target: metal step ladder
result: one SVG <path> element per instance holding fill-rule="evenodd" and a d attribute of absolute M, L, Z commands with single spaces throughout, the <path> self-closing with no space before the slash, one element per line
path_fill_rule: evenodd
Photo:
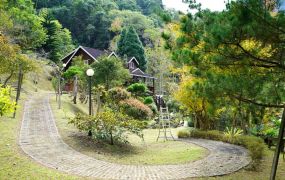
<path fill-rule="evenodd" d="M 156 141 L 157 141 L 161 138 L 165 140 L 165 141 L 170 140 L 175 140 L 172 134 L 171 129 L 171 125 L 170 116 L 167 106 L 166 108 L 160 107 L 159 120 L 159 131 L 158 136 Z"/>

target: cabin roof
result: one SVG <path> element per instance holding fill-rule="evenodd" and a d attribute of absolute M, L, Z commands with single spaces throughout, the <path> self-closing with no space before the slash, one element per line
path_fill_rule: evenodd
<path fill-rule="evenodd" d="M 131 73 L 132 76 L 143 77 L 145 78 L 156 79 L 156 78 L 148 74 L 144 73 L 141 69 L 137 68 L 138 69 L 133 70 Z"/>
<path fill-rule="evenodd" d="M 69 64 L 69 63 L 76 54 L 80 49 L 84 51 L 89 57 L 96 61 L 97 61 L 97 58 L 103 55 L 108 55 L 108 57 L 109 57 L 113 56 L 118 57 L 116 53 L 113 51 L 101 50 L 93 48 L 81 46 L 80 46 L 68 54 L 63 58 L 60 60 L 67 64 Z"/>
<path fill-rule="evenodd" d="M 133 61 L 134 61 L 138 64 L 136 65 L 139 65 L 139 63 L 135 57 L 133 57 L 127 62 L 130 63 Z"/>
<path fill-rule="evenodd" d="M 104 51 L 88 47 L 80 46 L 81 48 L 82 49 L 88 54 L 92 56 L 92 57 L 96 59 L 97 58 L 103 55 L 106 55 L 107 53 L 108 52 Z"/>

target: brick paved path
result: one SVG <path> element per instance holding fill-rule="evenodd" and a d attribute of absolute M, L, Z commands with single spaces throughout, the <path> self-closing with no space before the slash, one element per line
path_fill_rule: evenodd
<path fill-rule="evenodd" d="M 193 143 L 206 148 L 209 149 L 210 153 L 206 158 L 186 164 L 176 165 L 142 166 L 144 165 L 122 165 L 94 159 L 76 151 L 63 142 L 58 132 L 51 109 L 47 95 L 44 96 L 35 96 L 25 103 L 24 113 L 20 135 L 20 145 L 24 152 L 36 161 L 46 166 L 57 169 L 61 171 L 76 175 L 104 179 L 129 179 L 133 180 L 138 179 L 181 179 L 191 177 L 214 176 L 231 173 L 240 169 L 245 166 L 250 162 L 247 151 L 241 147 L 220 142 L 198 139 L 193 139 L 185 140 L 186 142 Z"/>

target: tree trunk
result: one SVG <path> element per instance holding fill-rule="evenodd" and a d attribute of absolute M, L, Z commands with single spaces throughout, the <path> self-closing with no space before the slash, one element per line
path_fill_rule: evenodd
<path fill-rule="evenodd" d="M 77 104 L 77 100 L 78 88 L 78 77 L 76 76 L 75 75 L 74 80 L 73 95 L 73 100 L 74 104 Z"/>
<path fill-rule="evenodd" d="M 58 101 L 58 94 L 56 90 L 55 89 L 56 101 L 57 103 Z"/>
<path fill-rule="evenodd" d="M 61 109 L 61 77 L 62 76 L 58 75 L 58 109 Z"/>
<path fill-rule="evenodd" d="M 97 94 L 97 108 L 96 113 L 99 113 L 100 111 L 101 106 L 101 102 L 100 95 L 101 95 L 99 91 Z"/>
<path fill-rule="evenodd" d="M 14 73 L 14 71 L 12 71 L 8 77 L 4 80 L 3 87 L 6 87 L 8 82 L 12 77 Z"/>
<path fill-rule="evenodd" d="M 16 105 L 14 110 L 13 117 L 14 118 L 16 117 L 16 113 L 18 101 L 20 97 L 21 90 L 23 77 L 22 67 L 20 64 L 18 79 L 17 91 L 16 98 Z"/>
<path fill-rule="evenodd" d="M 110 144 L 113 145 L 114 145 L 113 136 L 111 131 L 110 136 Z"/>
<path fill-rule="evenodd" d="M 279 157 L 281 150 L 284 136 L 285 120 L 285 108 L 284 106 L 283 113 L 281 123 L 279 131 L 278 140 L 275 152 L 273 161 L 272 166 L 270 178 L 270 180 L 275 180 L 277 170 L 278 166 Z"/>

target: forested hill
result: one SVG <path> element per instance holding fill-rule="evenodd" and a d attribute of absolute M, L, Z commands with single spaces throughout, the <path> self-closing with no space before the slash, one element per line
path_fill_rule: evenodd
<path fill-rule="evenodd" d="M 163 9 L 162 0 L 33 0 L 36 10 L 45 20 L 44 27 L 47 28 L 48 36 L 54 36 L 53 23 L 57 20 L 66 29 L 71 32 L 73 43 L 75 45 L 81 45 L 101 49 L 107 49 L 116 50 L 116 46 L 120 33 L 124 27 L 134 27 L 140 38 L 144 46 L 154 46 L 154 42 L 161 31 L 165 23 L 169 23 L 174 16 L 174 13 Z M 51 51 L 52 47 L 50 47 L 53 43 L 51 39 L 44 48 L 47 51 Z M 58 60 L 58 57 L 53 57 L 52 54 L 49 58 L 54 60 Z"/>
<path fill-rule="evenodd" d="M 177 29 L 177 23 L 179 19 L 179 13 L 174 11 L 165 10 L 162 4 L 162 0 L 24 0 L 0 0 L 0 62 L 2 66 L 0 69 L 0 73 L 8 76 L 7 80 L 11 79 L 15 79 L 20 64 L 27 64 L 26 72 L 31 70 L 29 65 L 26 61 L 32 57 L 40 57 L 51 60 L 56 63 L 60 64 L 60 59 L 65 56 L 72 50 L 79 45 L 105 50 L 110 50 L 115 51 L 124 59 L 129 56 L 137 58 L 141 65 L 141 69 L 154 76 L 159 77 L 159 64 L 167 69 L 165 64 L 170 64 L 170 51 L 166 50 L 171 48 L 174 43 L 173 29 Z M 124 31 L 125 35 L 121 35 Z"/>

